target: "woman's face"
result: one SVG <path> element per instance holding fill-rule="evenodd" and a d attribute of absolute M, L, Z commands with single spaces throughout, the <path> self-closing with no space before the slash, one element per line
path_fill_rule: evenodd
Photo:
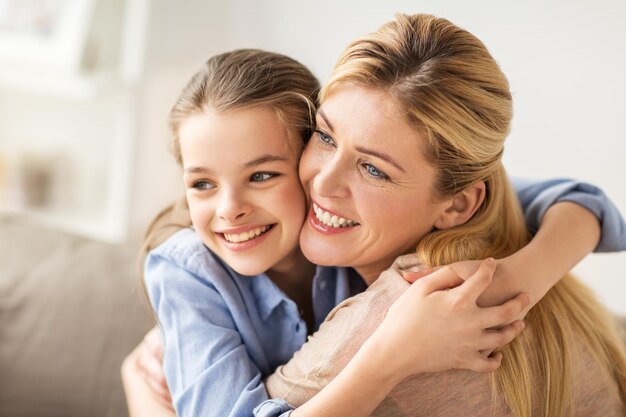
<path fill-rule="evenodd" d="M 300 166 L 300 175 L 303 186 L 312 204 L 300 236 L 301 249 L 312 262 L 322 265 L 353 266 L 369 284 L 400 255 L 412 251 L 419 240 L 433 228 L 436 220 L 444 208 L 444 203 L 436 201 L 432 192 L 435 172 L 424 156 L 425 139 L 416 129 L 408 124 L 388 93 L 375 89 L 350 85 L 338 87 L 324 102 L 317 115 L 317 129 L 302 155 Z"/>

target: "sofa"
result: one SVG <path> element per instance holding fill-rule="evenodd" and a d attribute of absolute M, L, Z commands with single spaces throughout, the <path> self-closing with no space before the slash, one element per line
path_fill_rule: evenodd
<path fill-rule="evenodd" d="M 35 226 L 26 221 L 15 218 L 0 218 L 0 416 L 5 417 L 114 417 L 122 417 L 127 415 L 120 375 L 120 366 L 124 357 L 140 340 L 154 322 L 146 304 L 142 302 L 141 290 L 135 269 L 138 245 L 131 243 L 119 246 L 96 242 Z"/>
<path fill-rule="evenodd" d="M 120 366 L 124 357 L 140 340 L 153 323 L 153 317 L 143 296 L 136 270 L 138 242 L 121 245 L 111 245 L 92 241 L 35 226 L 25 220 L 0 218 L 0 417 L 122 417 L 127 415 L 120 375 Z M 626 329 L 626 320 L 621 320 L 622 327 Z"/>

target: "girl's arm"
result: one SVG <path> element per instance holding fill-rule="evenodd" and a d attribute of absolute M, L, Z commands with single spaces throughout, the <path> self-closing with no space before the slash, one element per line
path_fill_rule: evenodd
<path fill-rule="evenodd" d="M 532 234 L 536 234 L 540 227 L 544 227 L 545 216 L 550 208 L 560 202 L 569 202 L 585 208 L 594 215 L 601 230 L 600 239 L 594 248 L 595 252 L 610 252 L 626 250 L 626 224 L 618 209 L 602 190 L 590 184 L 568 179 L 555 179 L 542 181 L 513 177 L 511 181 L 516 191 L 525 215 L 527 226 Z M 574 219 L 574 223 L 569 225 L 576 228 L 578 220 Z M 586 242 L 587 246 L 593 240 L 593 236 Z"/>
<path fill-rule="evenodd" d="M 511 256 L 498 260 L 498 268 L 492 284 L 481 296 L 478 301 L 480 306 L 490 306 L 497 305 L 517 294 L 525 292 L 531 296 L 531 302 L 526 310 L 517 318 L 522 319 L 527 312 L 536 303 L 568 272 L 591 251 L 606 252 L 626 250 L 626 223 L 616 207 L 600 189 L 588 184 L 566 179 L 558 179 L 543 181 L 513 178 L 512 181 L 523 209 L 528 229 L 534 235 L 529 244 Z M 477 261 L 463 261 L 452 265 L 461 278 L 468 276 L 477 268 Z M 425 273 L 405 274 L 405 279 L 411 283 Z"/>
<path fill-rule="evenodd" d="M 480 305 L 496 305 L 520 292 L 528 292 L 531 297 L 531 304 L 528 309 L 537 302 L 568 272 L 591 251 L 606 252 L 626 250 L 626 224 L 618 209 L 600 189 L 589 184 L 567 179 L 558 179 L 543 181 L 513 178 L 512 182 L 517 192 L 529 230 L 534 236 L 530 243 L 515 254 L 498 261 L 498 269 L 492 287 L 488 288 L 479 300 Z"/>
<path fill-rule="evenodd" d="M 251 415 L 254 407 L 268 398 L 263 384 L 261 371 L 251 359 L 231 310 L 224 297 L 238 295 L 237 288 L 229 292 L 225 285 L 235 285 L 231 278 L 219 264 L 207 260 L 210 256 L 202 245 L 198 248 L 184 246 L 187 242 L 183 240 L 184 244 L 159 247 L 148 256 L 145 269 L 145 280 L 151 303 L 158 317 L 164 344 L 164 355 L 163 366 L 176 412 L 179 417 Z M 180 233 L 170 239 L 180 239 Z M 240 307 L 245 312 L 245 305 Z"/>

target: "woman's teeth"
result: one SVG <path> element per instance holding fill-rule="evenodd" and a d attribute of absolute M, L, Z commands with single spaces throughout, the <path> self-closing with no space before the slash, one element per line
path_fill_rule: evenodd
<path fill-rule="evenodd" d="M 237 243 L 244 242 L 259 236 L 269 230 L 270 226 L 266 225 L 258 228 L 249 230 L 249 231 L 238 234 L 228 234 L 224 233 L 224 238 L 228 241 L 233 243 Z"/>
<path fill-rule="evenodd" d="M 358 225 L 356 221 L 337 216 L 322 209 L 313 202 L 313 210 L 317 219 L 324 224 L 328 226 L 336 228 L 347 227 Z"/>

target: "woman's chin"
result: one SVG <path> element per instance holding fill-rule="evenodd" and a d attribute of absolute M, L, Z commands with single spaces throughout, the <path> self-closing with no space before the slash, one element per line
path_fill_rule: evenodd
<path fill-rule="evenodd" d="M 325 266 L 350 266 L 354 257 L 350 257 L 345 248 L 336 247 L 330 242 L 325 242 L 318 236 L 316 236 L 317 232 L 310 230 L 305 226 L 300 235 L 300 246 L 301 250 L 307 259 L 316 265 Z"/>

